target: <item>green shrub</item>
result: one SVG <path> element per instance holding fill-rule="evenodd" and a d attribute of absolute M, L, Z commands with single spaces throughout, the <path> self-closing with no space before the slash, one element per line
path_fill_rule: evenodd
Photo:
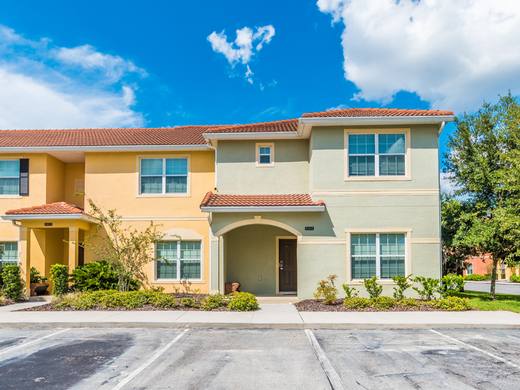
<path fill-rule="evenodd" d="M 464 275 L 463 279 L 467 281 L 481 281 L 490 280 L 490 275 L 468 274 L 470 275 Z"/>
<path fill-rule="evenodd" d="M 412 298 L 404 298 L 396 302 L 398 305 L 406 307 L 415 307 L 419 306 L 419 302 L 416 299 Z"/>
<path fill-rule="evenodd" d="M 443 297 L 447 296 L 454 293 L 461 292 L 464 290 L 464 281 L 463 276 L 451 273 L 442 277 L 440 287 L 440 292 Z"/>
<path fill-rule="evenodd" d="M 233 311 L 250 311 L 257 310 L 259 307 L 258 302 L 256 296 L 250 293 L 246 292 L 236 292 L 232 294 L 232 295 L 230 300 L 228 304 L 228 308 Z"/>
<path fill-rule="evenodd" d="M 437 279 L 420 276 L 417 276 L 412 280 L 420 285 L 412 287 L 419 295 L 421 299 L 429 301 L 435 298 L 435 294 L 439 291 L 439 280 Z"/>
<path fill-rule="evenodd" d="M 375 276 L 373 277 L 368 279 L 364 279 L 363 283 L 366 290 L 369 295 L 370 298 L 376 298 L 380 296 L 382 292 L 383 288 L 382 285 L 378 284 L 377 279 Z"/>
<path fill-rule="evenodd" d="M 194 298 L 190 297 L 182 297 L 180 301 L 182 306 L 187 307 L 193 308 L 198 307 L 198 303 Z"/>
<path fill-rule="evenodd" d="M 68 278 L 69 280 L 68 270 L 67 266 L 60 264 L 53 264 L 50 269 L 50 273 L 52 284 L 52 295 L 60 296 L 67 293 L 69 289 L 68 286 Z"/>
<path fill-rule="evenodd" d="M 337 275 L 330 275 L 325 279 L 318 282 L 318 286 L 314 292 L 314 296 L 317 300 L 322 299 L 325 304 L 329 305 L 334 303 L 337 299 L 337 289 L 335 286 L 334 281 L 337 277 Z"/>
<path fill-rule="evenodd" d="M 411 285 L 409 281 L 410 277 L 408 276 L 393 276 L 392 279 L 396 285 L 393 289 L 393 297 L 397 300 L 401 300 L 405 297 L 404 294 L 407 289 L 411 287 Z"/>
<path fill-rule="evenodd" d="M 2 282 L 3 280 L 2 292 L 5 297 L 12 300 L 19 300 L 22 298 L 23 288 L 23 283 L 21 277 L 20 267 L 16 264 L 7 264 L 2 267 Z"/>
<path fill-rule="evenodd" d="M 30 283 L 39 283 L 43 282 L 47 280 L 47 278 L 41 276 L 40 272 L 34 267 L 31 267 L 30 272 Z"/>
<path fill-rule="evenodd" d="M 201 309 L 209 311 L 214 310 L 219 308 L 223 306 L 225 306 L 225 299 L 223 295 L 221 294 L 212 294 L 207 296 L 202 300 L 201 305 Z"/>
<path fill-rule="evenodd" d="M 77 291 L 113 290 L 118 289 L 119 277 L 119 273 L 113 265 L 106 261 L 95 261 L 75 268 L 71 276 L 71 280 L 73 284 L 72 288 Z M 130 278 L 129 283 L 129 291 L 137 290 L 139 287 L 139 282 L 135 279 Z"/>
<path fill-rule="evenodd" d="M 179 305 L 177 299 L 173 295 L 164 293 L 161 291 L 151 291 L 149 302 L 152 306 L 159 308 L 165 309 L 169 308 L 169 309 L 178 307 Z"/>
<path fill-rule="evenodd" d="M 358 297 L 358 291 L 357 289 L 353 287 L 349 287 L 347 283 L 343 283 L 342 287 L 345 293 L 345 297 L 348 298 Z"/>
<path fill-rule="evenodd" d="M 396 301 L 394 298 L 385 296 L 379 296 L 379 297 L 371 299 L 370 302 L 372 308 L 379 310 L 387 310 L 395 306 L 396 305 Z"/>
<path fill-rule="evenodd" d="M 349 298 L 345 298 L 343 302 L 343 304 L 345 308 L 355 310 L 360 309 L 367 308 L 371 306 L 371 299 L 367 298 L 359 297 L 353 297 Z"/>
<path fill-rule="evenodd" d="M 520 275 L 518 275 L 512 274 L 510 277 L 510 281 L 514 283 L 520 283 Z"/>
<path fill-rule="evenodd" d="M 463 298 L 452 296 L 448 297 L 432 301 L 430 304 L 434 307 L 442 310 L 453 311 L 459 311 L 470 310 L 471 308 L 468 298 Z"/>

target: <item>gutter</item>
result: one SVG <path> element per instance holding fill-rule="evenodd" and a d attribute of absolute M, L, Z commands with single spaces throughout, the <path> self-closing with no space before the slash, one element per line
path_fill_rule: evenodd
<path fill-rule="evenodd" d="M 237 212 L 241 213 L 246 212 L 321 212 L 325 211 L 325 205 L 316 205 L 314 206 L 202 206 L 200 211 L 207 212 L 217 212 L 228 213 Z"/>
<path fill-rule="evenodd" d="M 22 147 L 0 147 L 0 152 L 8 153 L 24 153 L 47 152 L 116 152 L 139 151 L 202 151 L 211 150 L 210 146 L 206 144 L 196 144 L 192 145 L 128 145 L 106 146 L 44 146 Z"/>
<path fill-rule="evenodd" d="M 84 214 L 17 214 L 11 214 L 7 215 L 2 215 L 1 218 L 5 220 L 15 221 L 32 220 L 77 220 L 77 219 L 93 223 L 97 223 L 99 221 L 95 218 Z"/>
<path fill-rule="evenodd" d="M 230 132 L 220 133 L 204 133 L 203 135 L 205 139 L 209 141 L 214 140 L 240 140 L 263 139 L 285 139 L 300 138 L 301 136 L 298 131 L 286 131 L 282 132 L 248 132 L 234 133 Z"/>

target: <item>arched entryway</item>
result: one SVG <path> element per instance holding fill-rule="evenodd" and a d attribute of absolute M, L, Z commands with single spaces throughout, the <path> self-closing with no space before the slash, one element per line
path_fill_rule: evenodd
<path fill-rule="evenodd" d="M 225 227 L 218 232 L 219 241 L 222 248 L 220 252 L 222 272 L 221 283 L 239 282 L 243 291 L 247 291 L 259 296 L 272 296 L 282 294 L 297 294 L 297 241 L 300 233 L 293 228 L 277 221 L 255 219 L 236 222 Z"/>

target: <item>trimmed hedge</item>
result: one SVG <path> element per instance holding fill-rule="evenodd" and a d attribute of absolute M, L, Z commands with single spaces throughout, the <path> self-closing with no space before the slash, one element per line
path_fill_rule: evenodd
<path fill-rule="evenodd" d="M 465 281 L 484 281 L 489 280 L 491 279 L 490 275 L 468 274 L 470 275 L 466 275 L 463 277 Z"/>
<path fill-rule="evenodd" d="M 2 281 L 2 294 L 7 298 L 14 301 L 20 300 L 22 298 L 23 290 L 23 283 L 21 277 L 20 267 L 16 264 L 7 264 L 1 267 Z"/>
<path fill-rule="evenodd" d="M 520 275 L 513 275 L 515 274 L 511 275 L 510 280 L 511 282 L 516 283 L 520 283 Z"/>
<path fill-rule="evenodd" d="M 118 288 L 119 274 L 113 265 L 104 260 L 89 263 L 75 268 L 71 275 L 72 289 L 76 291 L 87 291 L 110 290 L 114 290 Z M 139 289 L 139 283 L 136 279 L 130 281 L 130 289 L 131 291 Z"/>
<path fill-rule="evenodd" d="M 232 295 L 230 300 L 228 304 L 228 308 L 233 311 L 251 311 L 258 310 L 259 306 L 256 296 L 250 293 L 246 292 L 236 292 L 232 294 Z"/>
<path fill-rule="evenodd" d="M 67 266 L 62 264 L 53 264 L 50 269 L 50 277 L 52 284 L 52 294 L 58 296 L 64 295 L 69 291 L 68 282 L 69 278 Z"/>
<path fill-rule="evenodd" d="M 435 300 L 423 301 L 411 298 L 397 299 L 385 296 L 380 296 L 376 298 L 365 298 L 359 297 L 345 298 L 343 304 L 346 309 L 357 310 L 371 309 L 374 311 L 387 311 L 392 309 L 396 309 L 410 307 L 429 306 L 436 309 L 447 311 L 461 311 L 470 310 L 471 308 L 468 298 L 461 298 L 452 296 L 445 298 Z"/>

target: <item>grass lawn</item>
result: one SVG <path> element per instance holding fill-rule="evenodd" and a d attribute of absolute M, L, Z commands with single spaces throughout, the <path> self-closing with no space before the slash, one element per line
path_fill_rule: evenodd
<path fill-rule="evenodd" d="M 496 300 L 490 300 L 489 293 L 468 291 L 468 292 L 459 293 L 457 296 L 464 297 L 468 298 L 472 307 L 477 310 L 494 311 L 499 310 L 503 310 L 515 312 L 520 313 L 520 295 L 496 294 Z"/>

